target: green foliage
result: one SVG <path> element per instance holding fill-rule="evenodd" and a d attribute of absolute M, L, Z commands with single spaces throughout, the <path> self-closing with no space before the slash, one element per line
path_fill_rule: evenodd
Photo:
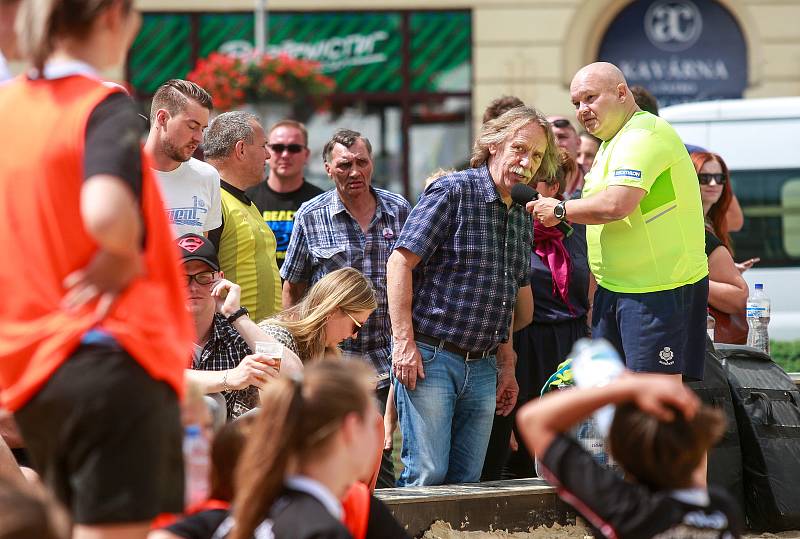
<path fill-rule="evenodd" d="M 777 363 L 787 372 L 800 372 L 800 339 L 793 341 L 771 341 L 770 346 L 770 354 L 773 360 Z"/>

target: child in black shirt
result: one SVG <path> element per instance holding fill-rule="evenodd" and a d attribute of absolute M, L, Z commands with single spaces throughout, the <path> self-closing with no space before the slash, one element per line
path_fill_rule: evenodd
<path fill-rule="evenodd" d="M 596 537 L 617 538 L 739 538 L 741 529 L 740 512 L 727 493 L 705 487 L 705 454 L 724 432 L 724 418 L 717 410 L 703 406 L 692 392 L 673 377 L 653 374 L 626 373 L 605 387 L 565 390 L 551 393 L 525 406 L 518 415 L 518 423 L 527 447 L 532 448 L 541 461 L 541 468 L 546 479 L 558 489 L 560 496 L 582 514 L 594 528 Z M 564 434 L 572 426 L 607 404 L 617 405 L 608 440 L 609 452 L 626 473 L 625 480 L 600 465 L 579 445 Z"/>

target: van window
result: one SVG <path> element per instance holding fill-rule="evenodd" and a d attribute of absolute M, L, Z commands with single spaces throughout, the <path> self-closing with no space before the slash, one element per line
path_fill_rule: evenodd
<path fill-rule="evenodd" d="M 744 225 L 741 231 L 731 234 L 737 262 L 756 256 L 762 259 L 757 267 L 800 266 L 800 169 L 784 169 L 780 170 L 748 170 L 730 171 L 735 193 L 741 204 L 745 218 Z"/>

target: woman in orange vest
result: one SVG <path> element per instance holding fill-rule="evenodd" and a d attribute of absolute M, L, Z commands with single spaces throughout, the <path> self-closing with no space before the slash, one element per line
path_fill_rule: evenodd
<path fill-rule="evenodd" d="M 0 388 L 3 406 L 13 411 L 30 454 L 42 478 L 73 515 L 75 538 L 145 538 L 150 520 L 158 513 L 182 510 L 181 429 L 178 402 L 192 344 L 192 324 L 184 306 L 184 286 L 159 192 L 138 144 L 143 128 L 133 102 L 118 87 L 102 83 L 96 73 L 121 65 L 141 22 L 131 0 L 49 0 L 23 2 L 18 15 L 19 46 L 32 65 L 31 71 L 0 87 L 0 108 L 4 132 L 0 167 L 0 250 L 4 257 L 0 279 L 14 288 L 4 295 L 0 312 Z"/>

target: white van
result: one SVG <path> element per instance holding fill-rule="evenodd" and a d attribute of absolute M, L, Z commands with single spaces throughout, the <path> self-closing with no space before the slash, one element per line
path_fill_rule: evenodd
<path fill-rule="evenodd" d="M 712 101 L 678 105 L 662 109 L 660 115 L 673 125 L 685 143 L 700 146 L 722 156 L 730 170 L 735 193 L 743 209 L 745 220 L 742 230 L 732 234 L 736 261 L 742 261 L 752 257 L 761 257 L 761 262 L 743 274 L 751 289 L 756 282 L 764 283 L 765 290 L 772 300 L 771 338 L 778 340 L 800 340 L 800 97 Z"/>

